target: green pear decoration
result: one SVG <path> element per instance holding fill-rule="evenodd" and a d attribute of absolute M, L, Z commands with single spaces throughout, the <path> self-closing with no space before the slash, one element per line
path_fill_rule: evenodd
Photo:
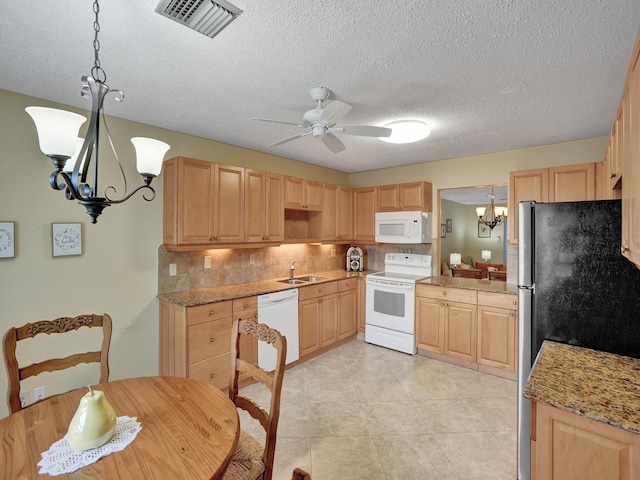
<path fill-rule="evenodd" d="M 76 451 L 83 451 L 98 447 L 105 444 L 112 438 L 115 433 L 116 421 L 116 415 L 114 410 L 107 400 L 102 391 L 95 391 L 89 386 L 89 392 L 81 398 L 79 406 L 70 423 L 68 431 L 68 441 L 71 448 Z"/>

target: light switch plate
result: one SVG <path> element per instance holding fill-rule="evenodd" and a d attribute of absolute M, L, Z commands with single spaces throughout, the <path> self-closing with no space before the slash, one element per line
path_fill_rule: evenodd
<path fill-rule="evenodd" d="M 255 263 L 255 254 L 250 254 L 249 259 L 249 263 L 250 265 L 254 265 Z"/>
<path fill-rule="evenodd" d="M 169 276 L 176 276 L 177 272 L 176 264 L 173 264 L 173 263 L 169 265 Z"/>
<path fill-rule="evenodd" d="M 211 256 L 204 256 L 204 269 L 210 269 L 211 267 Z"/>
<path fill-rule="evenodd" d="M 330 253 L 332 258 L 335 257 L 336 257 L 336 249 L 331 249 L 331 252 Z"/>

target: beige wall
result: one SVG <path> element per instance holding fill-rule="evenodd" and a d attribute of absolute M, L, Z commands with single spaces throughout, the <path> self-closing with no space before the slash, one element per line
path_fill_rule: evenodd
<path fill-rule="evenodd" d="M 45 101 L 0 90 L 0 136 L 2 173 L 0 177 L 0 221 L 16 221 L 16 258 L 0 260 L 0 333 L 12 326 L 60 316 L 107 312 L 113 317 L 114 327 L 110 359 L 112 379 L 158 374 L 158 303 L 156 298 L 158 285 L 158 248 L 162 241 L 162 198 L 161 178 L 154 181 L 160 197 L 150 204 L 138 196 L 125 204 L 107 209 L 96 225 L 91 225 L 83 208 L 48 187 L 48 176 L 54 168 L 38 149 L 34 125 L 23 109 L 29 104 L 57 106 Z M 282 158 L 118 119 L 110 119 L 110 129 L 130 181 L 135 187 L 139 178 L 131 161 L 133 149 L 128 139 L 133 136 L 148 136 L 165 141 L 173 146 L 166 156 L 186 156 L 319 180 L 330 183 L 355 186 L 412 181 L 420 178 L 433 182 L 435 206 L 438 189 L 507 182 L 509 170 L 601 160 L 606 143 L 605 137 L 561 144 L 417 165 L 351 175 Z M 51 222 L 83 222 L 83 252 L 81 256 L 53 258 L 51 254 Z M 31 391 L 35 386 L 46 385 L 48 394 L 67 389 L 69 382 L 45 378 L 24 383 Z M 20 352 L 30 361 L 37 361 L 37 354 L 49 354 L 46 348 L 32 345 Z M 84 385 L 98 377 L 83 370 L 72 379 Z M 5 398 L 6 380 L 4 369 L 0 369 L 0 397 Z M 73 340 L 62 345 L 65 352 L 84 342 Z M 0 418 L 8 413 L 5 402 L 0 398 Z M 111 163 L 104 147 L 101 151 L 101 163 Z M 111 173 L 104 177 L 121 187 L 118 179 Z M 371 260 L 380 265 L 376 250 L 369 252 Z M 436 256 L 435 244 L 423 250 Z M 117 112 L 117 104 L 108 110 Z"/>

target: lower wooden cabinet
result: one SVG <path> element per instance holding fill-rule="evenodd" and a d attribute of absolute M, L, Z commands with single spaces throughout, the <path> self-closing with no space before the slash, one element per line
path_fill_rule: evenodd
<path fill-rule="evenodd" d="M 338 281 L 337 290 L 338 288 L 337 301 L 337 336 L 336 340 L 342 340 L 357 334 L 357 306 L 357 292 L 358 278 L 350 278 Z"/>
<path fill-rule="evenodd" d="M 419 354 L 515 380 L 516 376 L 517 326 L 517 295 L 426 285 L 418 285 L 416 289 L 416 340 Z"/>
<path fill-rule="evenodd" d="M 358 303 L 357 322 L 357 328 L 358 332 L 365 333 L 366 311 L 366 276 L 361 276 L 363 277 L 358 277 L 357 298 Z"/>
<path fill-rule="evenodd" d="M 640 478 L 640 435 L 538 402 L 532 402 L 532 416 L 533 422 L 531 436 L 532 480 L 628 480 Z"/>
<path fill-rule="evenodd" d="M 337 281 L 303 287 L 299 289 L 299 350 L 300 358 L 312 353 L 322 347 L 336 342 L 337 335 Z"/>

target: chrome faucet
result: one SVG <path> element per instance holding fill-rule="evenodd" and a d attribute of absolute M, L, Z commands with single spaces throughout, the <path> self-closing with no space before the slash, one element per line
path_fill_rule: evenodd
<path fill-rule="evenodd" d="M 293 261 L 290 266 L 290 268 L 289 279 L 293 279 L 294 277 L 295 268 L 294 265 L 296 261 L 297 260 L 293 260 Z"/>

